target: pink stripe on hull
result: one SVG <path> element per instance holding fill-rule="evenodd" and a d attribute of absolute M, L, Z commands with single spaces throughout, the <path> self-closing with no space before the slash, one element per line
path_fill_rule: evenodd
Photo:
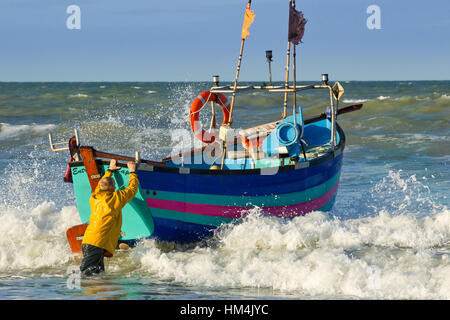
<path fill-rule="evenodd" d="M 149 207 L 154 208 L 163 209 L 202 215 L 222 217 L 237 218 L 241 217 L 243 214 L 240 212 L 242 211 L 250 209 L 251 207 L 224 206 L 210 205 L 191 203 L 175 201 L 167 200 L 156 199 L 146 198 Z"/>
<path fill-rule="evenodd" d="M 177 211 L 194 214 L 232 218 L 240 218 L 246 215 L 248 210 L 252 209 L 253 207 L 220 206 L 191 203 L 158 199 L 146 198 L 149 207 L 153 208 Z M 263 211 L 274 216 L 288 218 L 305 214 L 312 211 L 320 209 L 330 201 L 336 192 L 338 187 L 338 182 L 333 188 L 323 195 L 315 199 L 302 203 L 293 205 L 272 207 L 263 207 Z"/>
<path fill-rule="evenodd" d="M 263 208 L 263 211 L 268 213 L 274 216 L 286 218 L 289 218 L 297 216 L 304 215 L 309 212 L 315 211 L 325 206 L 333 197 L 336 194 L 338 186 L 338 182 L 333 188 L 323 195 L 315 199 L 302 203 L 294 205 L 277 207 L 267 207 Z"/>

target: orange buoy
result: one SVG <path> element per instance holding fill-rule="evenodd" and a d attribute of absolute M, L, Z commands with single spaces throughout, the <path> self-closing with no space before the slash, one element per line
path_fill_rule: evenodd
<path fill-rule="evenodd" d="M 203 129 L 199 120 L 199 115 L 200 111 L 207 102 L 215 102 L 222 107 L 223 116 L 223 120 L 222 125 L 228 124 L 230 112 L 228 100 L 223 94 L 219 93 L 212 93 L 209 91 L 205 91 L 200 94 L 193 102 L 190 108 L 190 124 L 193 132 L 196 137 L 203 142 L 207 143 L 211 143 L 215 141 L 215 136 L 208 133 Z"/>

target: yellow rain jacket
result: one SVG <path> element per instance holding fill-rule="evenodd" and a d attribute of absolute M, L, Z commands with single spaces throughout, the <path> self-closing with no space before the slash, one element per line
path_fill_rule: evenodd
<path fill-rule="evenodd" d="M 100 191 L 99 183 L 90 198 L 91 215 L 89 224 L 85 232 L 82 243 L 88 244 L 102 248 L 108 252 L 104 254 L 108 256 L 113 256 L 120 235 L 122 223 L 122 209 L 136 194 L 138 190 L 138 181 L 136 173 L 130 173 L 129 185 L 126 189 L 113 192 L 107 191 Z M 103 177 L 108 177 L 112 176 L 112 171 L 108 169 Z"/>

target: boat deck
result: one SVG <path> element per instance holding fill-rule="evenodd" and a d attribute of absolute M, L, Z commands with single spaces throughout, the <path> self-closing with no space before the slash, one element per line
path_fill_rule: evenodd
<path fill-rule="evenodd" d="M 285 147 L 280 147 L 278 153 L 269 157 L 259 148 L 252 152 L 242 147 L 241 143 L 237 143 L 227 147 L 227 154 L 224 163 L 223 170 L 240 170 L 261 168 L 278 167 L 293 164 L 289 156 Z M 327 155 L 331 150 L 330 140 L 331 130 L 331 122 L 326 119 L 305 125 L 302 140 L 304 143 L 305 154 L 300 155 L 297 162 L 310 161 Z M 195 153 L 187 154 L 183 157 L 173 157 L 166 165 L 173 167 L 184 167 L 194 169 L 210 169 L 212 165 L 220 166 L 222 157 L 222 153 L 218 154 L 214 156 L 213 147 Z M 337 144 L 340 140 L 339 133 L 337 133 Z M 218 144 L 216 150 L 221 150 L 221 146 Z"/>

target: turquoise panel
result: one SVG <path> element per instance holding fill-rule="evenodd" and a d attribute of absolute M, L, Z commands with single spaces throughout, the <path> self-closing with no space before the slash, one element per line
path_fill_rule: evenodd
<path fill-rule="evenodd" d="M 141 187 L 139 185 L 138 193 L 122 210 L 122 229 L 123 235 L 119 238 L 122 240 L 128 240 L 149 237 L 153 234 L 154 226 L 152 215 L 143 195 Z M 74 191 L 81 222 L 85 223 L 89 221 L 90 211 L 89 199 L 91 195 L 91 187 L 84 167 L 73 167 L 72 172 Z M 117 190 L 127 188 L 129 179 L 129 170 L 125 168 L 121 168 L 113 173 L 113 177 L 116 182 Z M 108 166 L 103 164 L 99 169 L 103 175 L 107 171 Z"/>

